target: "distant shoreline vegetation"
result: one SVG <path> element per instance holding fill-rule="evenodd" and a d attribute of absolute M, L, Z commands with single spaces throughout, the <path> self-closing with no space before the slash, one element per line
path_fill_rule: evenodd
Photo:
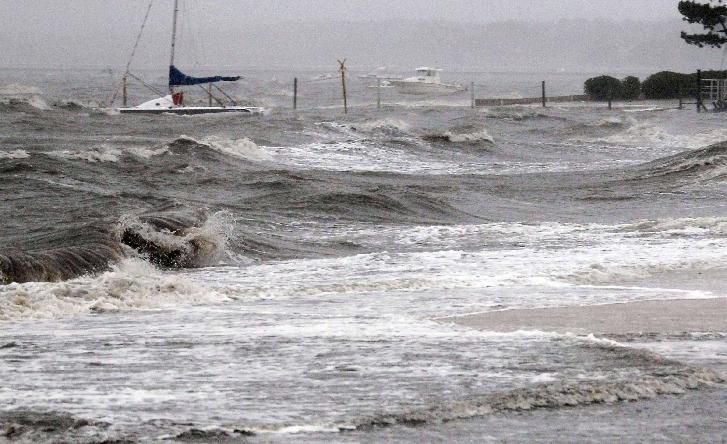
<path fill-rule="evenodd" d="M 584 85 L 584 93 L 595 101 L 620 100 L 657 99 L 673 99 L 691 97 L 696 97 L 697 87 L 697 73 L 686 74 L 668 71 L 663 71 L 651 75 L 642 82 L 636 77 L 631 76 L 621 79 L 605 75 L 589 78 Z M 727 79 L 727 71 L 709 70 L 711 71 L 702 71 L 702 79 Z"/>

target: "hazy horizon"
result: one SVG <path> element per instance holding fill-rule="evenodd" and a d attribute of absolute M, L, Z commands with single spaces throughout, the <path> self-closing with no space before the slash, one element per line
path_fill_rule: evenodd
<path fill-rule="evenodd" d="M 437 65 L 452 71 L 484 70 L 493 71 L 549 71 L 638 70 L 720 68 L 723 51 L 687 46 L 678 36 L 688 25 L 680 20 L 674 0 L 616 0 L 609 2 L 593 2 L 585 9 L 582 1 L 568 0 L 482 1 L 463 0 L 426 4 L 411 0 L 392 3 L 376 0 L 359 3 L 331 0 L 271 1 L 259 2 L 224 0 L 183 0 L 178 44 L 178 63 L 189 70 L 212 68 L 229 69 L 327 69 L 337 58 L 348 57 L 351 69 L 364 71 L 383 65 L 409 71 L 416 65 Z M 0 41 L 5 43 L 0 55 L 0 68 L 119 68 L 125 65 L 149 1 L 75 0 L 71 2 L 0 0 L 0 6 L 6 5 L 6 25 L 0 29 Z M 133 67 L 137 69 L 164 69 L 168 60 L 172 0 L 155 0 Z"/>

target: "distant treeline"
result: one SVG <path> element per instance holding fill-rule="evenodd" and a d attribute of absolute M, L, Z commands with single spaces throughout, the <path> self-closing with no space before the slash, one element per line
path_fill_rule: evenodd
<path fill-rule="evenodd" d="M 641 98 L 650 99 L 671 99 L 691 97 L 696 97 L 697 89 L 697 73 L 686 74 L 667 71 L 663 71 L 652 75 L 642 82 L 637 77 L 629 76 L 622 80 L 606 75 L 590 78 L 585 82 L 584 91 L 593 100 L 602 101 L 610 99 L 615 100 L 633 100 Z M 702 71 L 702 79 L 727 79 L 727 71 Z"/>

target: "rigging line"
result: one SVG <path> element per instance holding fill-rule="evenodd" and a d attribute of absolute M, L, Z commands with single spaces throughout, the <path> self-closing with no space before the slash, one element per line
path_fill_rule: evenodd
<path fill-rule="evenodd" d="M 144 86 L 149 89 L 156 94 L 160 96 L 166 95 L 159 90 L 150 85 L 140 78 L 134 75 L 130 72 L 127 72 L 127 75 L 134 79 L 138 81 Z"/>
<path fill-rule="evenodd" d="M 212 85 L 213 87 L 222 94 L 228 99 L 230 100 L 233 105 L 237 106 L 238 104 L 231 96 L 226 93 L 220 88 L 217 85 L 213 84 Z"/>
<path fill-rule="evenodd" d="M 125 67 L 124 74 L 121 79 L 119 84 L 116 88 L 110 101 L 109 106 L 112 106 L 116 98 L 121 87 L 123 80 L 123 76 L 129 75 L 129 69 L 134 57 L 136 52 L 144 30 L 147 23 L 154 0 L 149 0 L 149 4 L 148 4 L 144 18 L 135 42 L 132 49 L 130 56 Z"/>
<path fill-rule="evenodd" d="M 196 85 L 200 88 L 213 99 L 222 107 L 224 108 L 225 106 L 224 102 L 212 94 L 211 93 L 211 92 L 206 89 L 200 84 Z"/>

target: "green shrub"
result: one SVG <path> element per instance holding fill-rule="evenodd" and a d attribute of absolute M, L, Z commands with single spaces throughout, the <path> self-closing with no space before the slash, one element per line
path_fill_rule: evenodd
<path fill-rule="evenodd" d="M 585 82 L 584 91 L 593 100 L 600 100 L 617 99 L 623 97 L 623 86 L 620 80 L 610 76 L 603 75 L 598 77 L 590 78 Z"/>
<path fill-rule="evenodd" d="M 696 95 L 696 74 L 684 74 L 666 71 L 663 71 L 650 76 L 642 83 L 641 88 L 645 97 L 649 99 L 669 99 Z M 703 78 L 711 77 L 703 75 Z"/>
<path fill-rule="evenodd" d="M 636 77 L 632 76 L 628 76 L 622 81 L 623 91 L 623 98 L 627 100 L 635 100 L 639 98 L 641 94 L 641 84 L 640 80 Z"/>

